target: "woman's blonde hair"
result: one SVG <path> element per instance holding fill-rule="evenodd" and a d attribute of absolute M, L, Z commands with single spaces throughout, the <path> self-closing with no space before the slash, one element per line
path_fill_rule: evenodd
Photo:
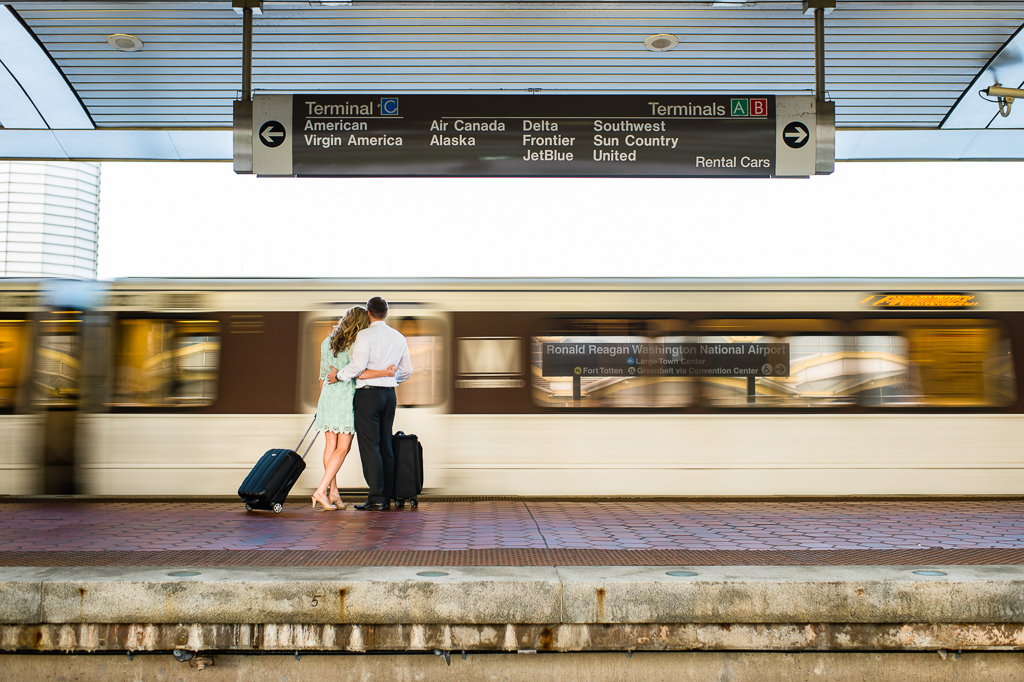
<path fill-rule="evenodd" d="M 352 346 L 358 333 L 369 326 L 370 322 L 366 309 L 360 306 L 354 306 L 341 318 L 329 336 L 331 351 L 335 355 Z"/>

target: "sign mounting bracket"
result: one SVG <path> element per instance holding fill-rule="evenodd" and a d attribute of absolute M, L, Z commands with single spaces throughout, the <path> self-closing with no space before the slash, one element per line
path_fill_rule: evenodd
<path fill-rule="evenodd" d="M 824 16 L 836 8 L 836 0 L 803 0 L 804 15 L 813 14 L 815 39 L 815 107 L 817 128 L 815 170 L 815 174 L 829 174 L 834 171 L 835 151 L 835 103 L 826 99 L 824 27 Z"/>
<path fill-rule="evenodd" d="M 253 49 L 252 40 L 253 14 L 262 14 L 263 0 L 232 0 L 232 8 L 242 16 L 243 28 L 241 98 L 233 102 L 233 170 L 239 174 L 253 174 L 252 145 L 252 54 Z"/>

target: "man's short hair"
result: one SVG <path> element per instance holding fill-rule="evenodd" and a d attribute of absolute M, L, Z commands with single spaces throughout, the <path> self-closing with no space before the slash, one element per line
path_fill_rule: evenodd
<path fill-rule="evenodd" d="M 367 310 L 370 315 L 377 319 L 384 319 L 387 317 L 389 308 L 386 300 L 380 297 L 371 297 L 367 303 Z"/>

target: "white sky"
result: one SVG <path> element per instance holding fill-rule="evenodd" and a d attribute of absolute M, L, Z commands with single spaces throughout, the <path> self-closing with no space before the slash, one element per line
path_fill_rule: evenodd
<path fill-rule="evenodd" d="M 802 180 L 680 179 L 274 179 L 234 175 L 229 164 L 104 163 L 102 168 L 99 277 L 154 276 L 338 277 L 615 276 L 741 277 L 858 276 L 1024 276 L 1024 235 L 1017 212 L 1024 183 L 1024 163 L 839 163 L 834 174 Z"/>

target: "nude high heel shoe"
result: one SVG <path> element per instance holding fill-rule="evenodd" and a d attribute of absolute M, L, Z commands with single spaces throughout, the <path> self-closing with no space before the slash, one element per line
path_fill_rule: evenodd
<path fill-rule="evenodd" d="M 340 495 L 329 495 L 328 498 L 331 503 L 335 505 L 337 509 L 342 510 L 346 509 L 345 503 L 341 500 Z"/>
<path fill-rule="evenodd" d="M 312 496 L 312 510 L 315 511 L 317 503 L 319 502 L 324 511 L 333 510 L 337 510 L 336 506 L 330 503 L 330 501 L 315 491 Z"/>

